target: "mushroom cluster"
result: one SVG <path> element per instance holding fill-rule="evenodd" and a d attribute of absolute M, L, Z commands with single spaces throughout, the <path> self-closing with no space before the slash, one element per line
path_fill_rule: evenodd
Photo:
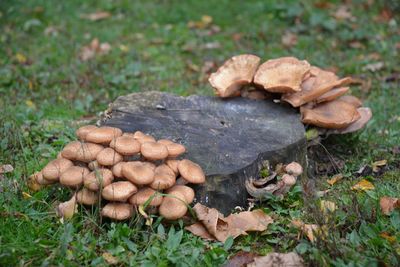
<path fill-rule="evenodd" d="M 71 218 L 77 210 L 77 204 L 88 205 L 104 204 L 101 210 L 102 216 L 117 220 L 124 220 L 132 217 L 139 206 L 150 209 L 153 213 L 158 211 L 160 215 L 169 220 L 175 220 L 187 214 L 188 206 L 194 200 L 195 194 L 194 190 L 185 184 L 199 184 L 205 182 L 205 174 L 199 165 L 187 159 L 178 159 L 187 150 L 183 145 L 166 139 L 157 140 L 153 137 L 139 131 L 132 133 L 124 133 L 118 128 L 103 126 L 86 125 L 75 131 L 78 139 L 66 145 L 58 155 L 56 159 L 51 161 L 40 171 L 30 176 L 28 186 L 35 191 L 45 186 L 58 183 L 73 190 L 73 198 L 58 205 L 58 213 L 65 218 Z"/>
<path fill-rule="evenodd" d="M 235 56 L 228 60 L 214 73 L 210 74 L 209 81 L 218 96 L 223 98 L 240 96 L 255 99 L 277 98 L 296 108 L 300 108 L 303 123 L 326 129 L 331 133 L 343 134 L 357 131 L 365 126 L 372 116 L 370 108 L 362 107 L 362 102 L 354 96 L 345 94 L 349 92 L 349 85 L 354 82 L 350 77 L 340 78 L 334 73 L 311 65 L 305 60 L 300 60 L 294 57 L 284 57 L 268 60 L 260 65 L 260 58 L 254 55 L 244 54 Z"/>

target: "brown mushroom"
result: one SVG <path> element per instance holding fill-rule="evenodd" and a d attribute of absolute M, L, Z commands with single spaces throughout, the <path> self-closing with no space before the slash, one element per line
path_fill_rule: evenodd
<path fill-rule="evenodd" d="M 220 97 L 229 97 L 236 96 L 240 95 L 240 90 L 243 86 L 252 82 L 255 73 L 260 62 L 260 58 L 254 55 L 246 54 L 234 56 L 223 64 L 216 72 L 211 74 L 209 78 L 210 85 L 215 89 L 216 94 Z"/>
<path fill-rule="evenodd" d="M 110 142 L 109 146 L 119 153 L 124 156 L 129 156 L 137 154 L 140 152 L 141 144 L 141 143 L 131 136 L 121 136 L 114 139 Z"/>
<path fill-rule="evenodd" d="M 181 144 L 176 143 L 172 143 L 167 145 L 168 155 L 169 158 L 175 158 L 186 152 L 186 148 Z"/>
<path fill-rule="evenodd" d="M 97 156 L 104 148 L 104 147 L 98 144 L 90 143 L 81 143 L 79 147 L 76 151 L 75 157 L 74 158 L 75 160 L 88 163 L 95 160 Z"/>
<path fill-rule="evenodd" d="M 302 115 L 302 123 L 309 124 L 324 128 L 333 129 L 337 129 L 344 128 L 360 118 L 360 115 L 354 106 L 345 102 L 338 100 L 333 101 L 320 104 L 313 108 L 301 107 L 300 111 Z"/>
<path fill-rule="evenodd" d="M 56 180 L 48 180 L 44 178 L 42 172 L 37 172 L 31 176 L 33 176 L 33 177 L 39 185 L 48 185 L 53 184 L 57 182 Z"/>
<path fill-rule="evenodd" d="M 182 194 L 185 198 L 186 203 L 189 204 L 193 202 L 195 195 L 195 194 L 194 190 L 190 187 L 183 185 L 174 185 L 174 186 L 167 190 L 166 193 L 169 194 L 173 194 L 173 192 L 178 192 Z"/>
<path fill-rule="evenodd" d="M 149 135 L 147 135 L 140 131 L 136 131 L 133 135 L 135 139 L 141 143 L 142 144 L 146 142 L 156 142 L 155 138 Z"/>
<path fill-rule="evenodd" d="M 79 141 L 75 141 L 68 143 L 63 149 L 61 152 L 61 156 L 64 158 L 72 160 L 75 160 L 77 151 L 81 147 L 82 143 Z"/>
<path fill-rule="evenodd" d="M 182 177 L 186 180 L 191 183 L 197 184 L 204 183 L 205 181 L 205 175 L 201 167 L 197 164 L 189 160 L 185 159 L 179 162 L 178 167 L 179 172 Z"/>
<path fill-rule="evenodd" d="M 160 193 L 153 189 L 148 187 L 143 187 L 145 188 L 138 189 L 140 190 L 129 198 L 129 203 L 130 203 L 137 206 L 146 204 L 150 206 L 157 206 L 161 205 L 163 198 L 163 197 Z"/>
<path fill-rule="evenodd" d="M 83 184 L 83 180 L 86 175 L 90 172 L 88 168 L 84 167 L 75 166 L 71 166 L 61 174 L 60 179 L 60 183 L 66 186 L 73 187 L 78 187 Z"/>
<path fill-rule="evenodd" d="M 85 205 L 92 205 L 96 204 L 99 200 L 99 196 L 97 192 L 91 191 L 84 187 L 76 193 L 76 199 L 78 203 Z"/>
<path fill-rule="evenodd" d="M 178 169 L 179 161 L 179 160 L 170 159 L 165 162 L 165 164 L 169 167 L 174 171 L 175 175 L 178 175 L 179 171 Z"/>
<path fill-rule="evenodd" d="M 95 143 L 100 144 L 109 144 L 113 139 L 117 137 L 122 136 L 122 130 L 118 128 L 105 126 L 101 127 L 93 130 L 86 135 L 86 141 Z"/>
<path fill-rule="evenodd" d="M 91 172 L 84 177 L 84 186 L 90 190 L 94 191 L 98 191 L 100 189 L 100 185 L 102 185 L 102 188 L 110 184 L 114 179 L 114 177 L 111 171 L 112 170 L 107 169 L 103 168 L 105 169 L 99 169 Z"/>
<path fill-rule="evenodd" d="M 176 191 L 164 197 L 163 201 L 159 208 L 159 214 L 161 215 L 168 220 L 174 220 L 178 219 L 182 217 L 186 214 L 188 208 L 185 202 L 185 196 L 179 192 Z"/>
<path fill-rule="evenodd" d="M 318 103 L 320 103 L 334 100 L 341 96 L 345 94 L 349 91 L 349 87 L 340 87 L 338 88 L 334 88 L 317 98 L 315 102 Z"/>
<path fill-rule="evenodd" d="M 168 157 L 169 154 L 166 146 L 160 143 L 154 142 L 146 142 L 141 144 L 141 152 L 142 156 L 149 160 L 162 160 Z"/>
<path fill-rule="evenodd" d="M 362 107 L 357 109 L 357 110 L 360 115 L 362 117 L 345 128 L 341 129 L 336 129 L 332 130 L 331 129 L 332 133 L 339 134 L 345 134 L 355 132 L 365 127 L 365 126 L 372 117 L 372 112 L 370 108 L 364 107 Z"/>
<path fill-rule="evenodd" d="M 36 192 L 42 189 L 43 187 L 43 185 L 39 184 L 36 178 L 38 175 L 42 175 L 41 172 L 37 172 L 29 176 L 27 183 L 28 188 L 34 192 Z"/>
<path fill-rule="evenodd" d="M 356 97 L 352 95 L 344 95 L 346 96 L 342 96 L 338 99 L 341 101 L 343 101 L 352 105 L 356 108 L 358 108 L 362 106 L 362 101 Z"/>
<path fill-rule="evenodd" d="M 122 173 L 124 177 L 135 184 L 140 185 L 144 185 L 152 183 L 154 180 L 154 175 L 155 165 L 147 162 L 133 161 L 135 162 L 129 162 L 125 163 L 122 167 Z"/>
<path fill-rule="evenodd" d="M 290 163 L 284 167 L 284 169 L 286 173 L 297 177 L 303 173 L 303 169 L 301 165 L 299 163 L 295 162 L 292 162 Z"/>
<path fill-rule="evenodd" d="M 281 58 L 268 60 L 259 67 L 254 77 L 254 83 L 262 87 L 267 91 L 275 93 L 291 93 L 301 91 L 301 87 L 300 86 L 305 77 L 310 71 L 310 65 L 307 61 L 303 60 L 301 61 L 296 58 L 292 57 L 283 57 Z"/>
<path fill-rule="evenodd" d="M 59 204 L 57 210 L 58 215 L 64 219 L 71 219 L 73 216 L 77 211 L 77 204 L 76 195 L 74 194 L 71 199 L 65 202 Z"/>
<path fill-rule="evenodd" d="M 150 187 L 156 190 L 163 190 L 172 187 L 175 183 L 176 179 L 176 175 L 166 164 L 162 164 L 158 166 L 157 166 L 154 173 L 154 180 L 150 185 Z"/>
<path fill-rule="evenodd" d="M 99 127 L 95 126 L 96 125 L 87 125 L 79 128 L 76 132 L 76 136 L 77 136 L 79 140 L 84 141 L 86 141 L 86 135 Z"/>
<path fill-rule="evenodd" d="M 134 212 L 133 207 L 131 204 L 125 203 L 120 203 L 116 202 L 118 203 L 109 203 L 104 206 L 101 212 L 101 215 L 115 220 L 125 220 L 132 217 Z"/>
<path fill-rule="evenodd" d="M 338 78 L 335 73 L 317 68 L 319 67 L 312 66 L 310 70 L 311 76 L 307 79 L 302 82 L 300 92 L 285 94 L 282 96 L 282 100 L 289 103 L 294 107 L 298 107 L 305 104 L 315 100 L 331 90 L 333 88 L 343 86 L 349 84 L 352 80 L 348 77 L 341 79 Z"/>
<path fill-rule="evenodd" d="M 42 174 L 45 179 L 49 181 L 58 181 L 61 174 L 70 167 L 73 166 L 73 162 L 67 159 L 63 158 L 59 159 L 56 159 L 51 161 L 46 165 L 42 171 Z"/>
<path fill-rule="evenodd" d="M 283 180 L 284 184 L 288 186 L 292 186 L 296 184 L 296 177 L 292 175 L 288 174 L 284 174 L 282 177 L 282 182 Z"/>
<path fill-rule="evenodd" d="M 96 158 L 96 159 L 100 165 L 106 166 L 110 166 L 114 165 L 123 160 L 123 156 L 121 155 L 113 149 L 109 147 L 108 147 L 99 152 Z"/>
<path fill-rule="evenodd" d="M 123 165 L 127 162 L 120 162 L 116 164 L 112 167 L 112 172 L 114 176 L 120 178 L 124 177 L 123 172 L 122 174 L 122 169 Z"/>
<path fill-rule="evenodd" d="M 110 184 L 104 187 L 102 193 L 103 198 L 107 200 L 112 201 L 126 202 L 128 198 L 132 195 L 137 192 L 137 188 L 135 185 L 128 181 L 119 181 Z"/>

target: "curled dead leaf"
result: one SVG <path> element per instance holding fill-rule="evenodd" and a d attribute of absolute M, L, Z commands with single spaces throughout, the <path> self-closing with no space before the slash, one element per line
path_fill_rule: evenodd
<path fill-rule="evenodd" d="M 322 234 L 321 229 L 318 225 L 314 224 L 306 224 L 303 222 L 299 220 L 293 220 L 291 223 L 294 227 L 300 229 L 307 237 L 311 242 L 314 242 L 316 240 L 316 236 Z"/>
<path fill-rule="evenodd" d="M 265 267 L 286 266 L 293 266 L 300 267 L 304 266 L 303 260 L 298 254 L 294 252 L 286 253 L 279 253 L 273 252 L 275 253 L 269 253 L 268 255 L 260 257 L 256 257 L 254 258 L 254 262 L 247 265 L 249 267 Z"/>
<path fill-rule="evenodd" d="M 86 19 L 92 21 L 96 21 L 105 19 L 111 17 L 111 13 L 104 11 L 98 11 L 98 12 L 87 14 L 81 14 L 81 18 Z"/>
<path fill-rule="evenodd" d="M 400 207 L 400 200 L 397 198 L 389 197 L 385 196 L 381 198 L 380 199 L 380 207 L 383 214 L 388 215 L 395 209 Z"/>
<path fill-rule="evenodd" d="M 102 256 L 107 263 L 111 265 L 115 265 L 119 263 L 119 262 L 118 258 L 114 257 L 111 253 L 107 252 L 104 252 L 102 255 Z"/>
<path fill-rule="evenodd" d="M 367 180 L 365 179 L 364 179 L 360 181 L 353 186 L 352 187 L 351 189 L 360 191 L 364 191 L 373 190 L 375 188 L 373 184 Z"/>
<path fill-rule="evenodd" d="M 337 208 L 335 203 L 331 201 L 321 200 L 320 205 L 321 211 L 325 214 L 330 212 L 334 212 Z"/>
<path fill-rule="evenodd" d="M 14 169 L 12 165 L 10 164 L 6 164 L 4 165 L 0 165 L 0 174 L 9 173 L 13 171 Z"/>
<path fill-rule="evenodd" d="M 378 160 L 380 161 L 376 161 L 372 163 L 372 168 L 373 172 L 378 172 L 381 166 L 382 167 L 386 165 L 387 165 L 387 160 Z"/>
<path fill-rule="evenodd" d="M 344 175 L 343 177 L 343 174 L 339 173 L 341 174 L 337 174 L 332 177 L 332 178 L 327 180 L 327 183 L 332 186 L 337 182 L 343 179 Z"/>
<path fill-rule="evenodd" d="M 240 267 L 245 266 L 250 263 L 254 262 L 254 258 L 258 256 L 257 254 L 250 252 L 240 251 L 234 255 L 231 257 L 230 257 L 228 261 L 223 267 Z"/>

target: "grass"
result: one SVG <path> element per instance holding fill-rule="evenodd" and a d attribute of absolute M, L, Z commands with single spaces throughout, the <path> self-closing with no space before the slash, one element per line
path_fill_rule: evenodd
<path fill-rule="evenodd" d="M 348 5 L 354 18 L 341 20 L 332 17 L 342 2 L 332 1 L 328 4 L 312 1 L 293 2 L 289 1 L 209 1 L 205 4 L 199 1 L 79 1 L 75 0 L 58 2 L 36 0 L 32 1 L 0 1 L 0 164 L 12 164 L 16 170 L 0 178 L 0 266 L 27 265 L 106 265 L 114 260 L 120 265 L 169 266 L 214 266 L 223 264 L 229 256 L 239 251 L 254 251 L 263 254 L 273 251 L 283 252 L 297 250 L 309 265 L 328 266 L 394 266 L 400 264 L 400 214 L 397 210 L 389 216 L 382 215 L 379 209 L 379 198 L 385 195 L 399 196 L 400 95 L 398 58 L 400 49 L 399 18 L 399 5 L 394 1 L 368 4 L 364 1 L 352 1 Z M 92 122 L 117 96 L 139 91 L 160 90 L 184 95 L 213 94 L 201 69 L 205 61 L 218 65 L 231 56 L 239 53 L 255 53 L 264 59 L 290 55 L 305 59 L 321 67 L 337 69 L 340 76 L 350 75 L 364 79 L 362 87 L 352 87 L 352 93 L 364 100 L 365 105 L 372 108 L 374 116 L 364 132 L 348 137 L 335 137 L 323 140 L 322 144 L 334 159 L 345 164 L 337 172 L 344 174 L 344 179 L 331 187 L 329 193 L 321 199 L 336 202 L 337 210 L 323 217 L 319 209 L 320 198 L 308 197 L 307 191 L 297 185 L 284 200 L 273 198 L 259 205 L 274 217 L 275 223 L 265 232 L 242 237 L 226 244 L 205 242 L 183 230 L 182 224 L 163 226 L 158 219 L 150 228 L 139 217 L 127 223 L 98 222 L 98 210 L 83 209 L 71 222 L 61 222 L 54 213 L 55 201 L 68 199 L 68 192 L 59 188 L 46 189 L 33 194 L 26 187 L 27 176 L 44 166 L 68 142 L 74 138 L 74 130 L 81 124 Z M 289 225 L 293 218 L 325 226 L 327 235 L 313 243 Z M 96 37 L 112 46 L 111 53 L 83 62 L 78 57 L 81 48 Z M 383 171 L 358 176 L 354 173 L 361 167 L 383 159 L 389 160 Z M 221 30 L 213 33 L 210 28 L 194 29 L 188 27 L 189 21 L 200 21 L 203 15 L 212 16 L 212 24 Z M 112 18 L 94 22 L 80 18 L 82 14 L 92 13 L 98 10 L 110 11 Z M 372 182 L 376 189 L 366 192 L 355 192 L 349 188 L 364 177 Z M 316 191 L 330 188 L 325 180 L 335 172 L 323 172 L 312 179 Z M 280 41 L 286 30 L 296 34 L 299 40 L 295 46 L 285 48 Z M 365 70 L 366 65 L 383 61 L 384 67 L 373 71 Z"/>

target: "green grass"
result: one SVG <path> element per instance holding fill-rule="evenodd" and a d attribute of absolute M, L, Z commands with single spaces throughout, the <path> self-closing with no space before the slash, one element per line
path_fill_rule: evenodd
<path fill-rule="evenodd" d="M 339 21 L 331 16 L 341 2 L 333 0 L 327 8 L 316 7 L 313 1 L 209 1 L 205 4 L 201 1 L 43 1 L 0 1 L 0 164 L 12 164 L 16 170 L 0 179 L 0 266 L 23 265 L 107 265 L 102 255 L 107 251 L 117 258 L 120 265 L 171 266 L 216 266 L 224 263 L 229 256 L 240 250 L 253 251 L 265 254 L 271 251 L 282 252 L 296 250 L 310 264 L 322 266 L 372 266 L 383 265 L 392 266 L 400 264 L 400 214 L 397 210 L 390 216 L 383 216 L 379 210 L 379 198 L 384 195 L 399 196 L 400 164 L 397 150 L 400 143 L 400 108 L 399 67 L 400 19 L 398 15 L 387 21 L 378 20 L 385 4 L 376 2 L 369 6 L 363 1 L 353 1 L 349 6 L 355 19 Z M 97 210 L 84 209 L 70 222 L 61 222 L 54 212 L 55 202 L 68 199 L 68 192 L 59 188 L 45 189 L 25 199 L 23 192 L 29 192 L 26 186 L 27 177 L 55 157 L 62 146 L 74 138 L 74 130 L 81 124 L 92 122 L 117 96 L 139 91 L 158 90 L 184 95 L 213 93 L 204 78 L 205 74 L 198 71 L 206 61 L 213 61 L 218 65 L 231 56 L 239 53 L 254 53 L 265 59 L 289 55 L 304 58 L 321 67 L 336 67 L 340 76 L 351 75 L 371 82 L 370 86 L 352 87 L 352 93 L 364 100 L 365 105 L 372 108 L 374 116 L 364 132 L 348 137 L 335 137 L 322 141 L 331 156 L 344 162 L 341 172 L 346 177 L 333 186 L 323 199 L 335 202 L 338 208 L 329 218 L 329 224 L 322 218 L 318 206 L 321 199 L 306 197 L 300 187 L 295 187 L 284 201 L 274 198 L 260 204 L 275 219 L 275 223 L 265 232 L 238 238 L 232 245 L 205 242 L 183 230 L 181 223 L 163 226 L 157 218 L 152 227 L 145 226 L 142 219 L 136 218 L 126 223 L 99 222 Z M 328 235 L 313 244 L 289 225 L 292 218 L 300 218 L 307 223 L 326 224 Z M 86 62 L 79 60 L 79 50 L 96 37 L 112 46 L 110 53 Z M 360 167 L 387 158 L 388 164 L 383 174 L 357 178 L 354 174 Z M 221 31 L 211 35 L 208 29 L 190 29 L 187 25 L 189 21 L 200 21 L 202 14 L 213 17 L 212 24 L 220 27 Z M 81 14 L 94 12 L 101 9 L 113 13 L 111 18 L 95 22 L 82 19 Z M 349 189 L 364 177 L 375 184 L 375 190 L 360 194 Z M 281 36 L 288 30 L 298 35 L 298 44 L 288 49 L 281 44 Z M 314 177 L 316 190 L 328 189 L 325 176 Z M 384 68 L 374 72 L 363 69 L 366 64 L 384 61 Z M 393 14 L 400 14 L 400 8 L 396 1 L 386 1 Z M 206 50 L 207 43 L 220 43 L 220 48 Z M 392 236 L 393 240 L 389 241 L 381 237 L 382 232 Z M 50 26 L 56 29 L 56 33 L 45 35 Z M 21 64 L 21 55 L 28 60 Z"/>

